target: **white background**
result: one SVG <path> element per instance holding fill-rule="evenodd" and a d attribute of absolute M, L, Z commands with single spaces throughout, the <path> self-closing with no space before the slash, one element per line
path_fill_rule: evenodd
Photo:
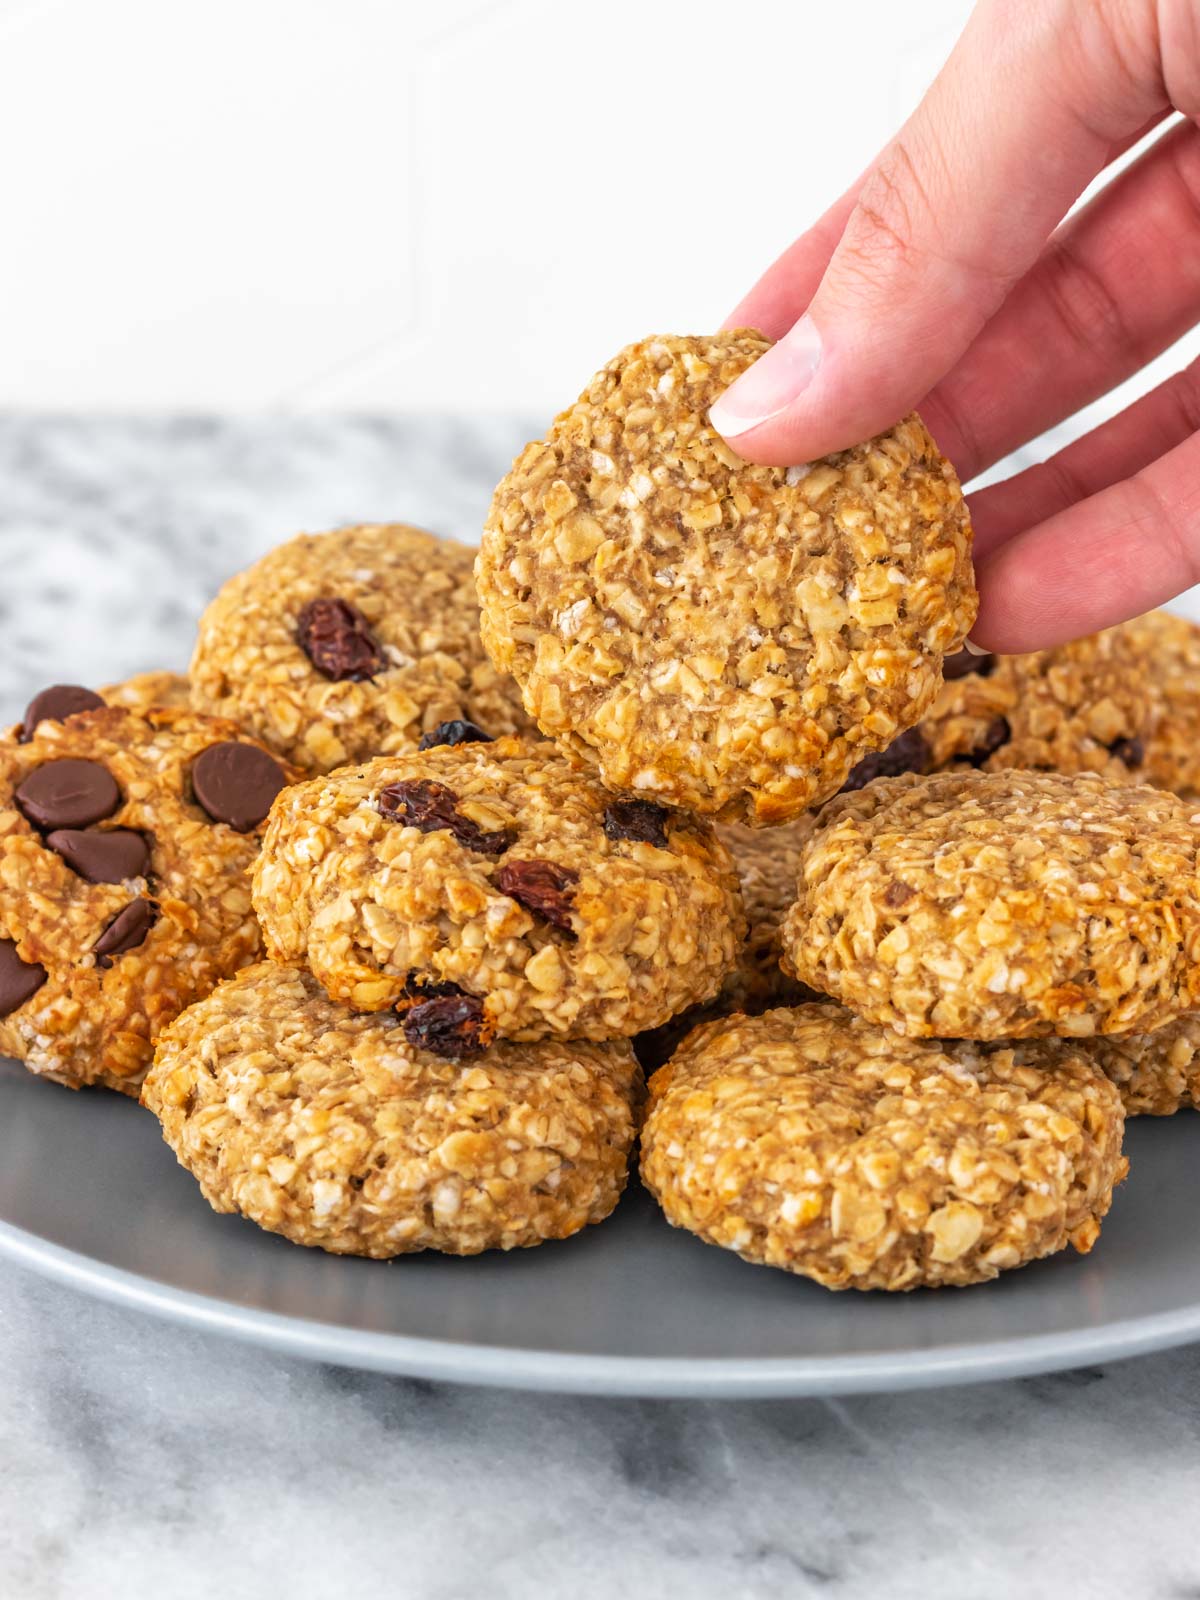
<path fill-rule="evenodd" d="M 590 0 L 0 0 L 0 405 L 83 408 L 214 408 L 558 410 L 622 344 L 655 331 L 700 331 L 717 324 L 761 268 L 856 175 L 920 96 L 970 12 L 965 0 Z"/>
<path fill-rule="evenodd" d="M 971 8 L 958 0 L 499 0 L 0 0 L 0 407 L 64 410 L 505 411 L 548 417 L 623 343 L 653 331 L 699 331 L 716 325 L 763 266 L 860 171 L 911 109 L 951 48 Z M 1071 431 L 1103 417 L 1200 348 L 1195 335 L 1121 393 L 1089 409 Z"/>

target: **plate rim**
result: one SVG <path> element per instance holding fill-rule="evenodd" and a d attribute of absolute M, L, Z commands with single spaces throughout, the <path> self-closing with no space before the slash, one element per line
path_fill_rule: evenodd
<path fill-rule="evenodd" d="M 1200 1305 L 1126 1319 L 1097 1328 L 945 1346 L 930 1351 L 831 1357 L 657 1357 L 551 1352 L 366 1330 L 263 1310 L 174 1286 L 100 1261 L 0 1218 L 0 1257 L 99 1299 L 176 1323 L 311 1361 L 428 1380 L 525 1391 L 638 1398 L 744 1399 L 801 1398 L 932 1388 L 1044 1374 L 1166 1350 L 1200 1339 Z"/>

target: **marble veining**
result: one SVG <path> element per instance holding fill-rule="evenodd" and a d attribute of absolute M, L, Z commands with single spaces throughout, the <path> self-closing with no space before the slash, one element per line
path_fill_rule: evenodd
<path fill-rule="evenodd" d="M 841 1600 L 1194 1599 L 1200 1596 L 1200 1549 L 1193 1535 L 1200 1484 L 1200 1347 L 1063 1375 L 945 1391 L 824 1401 L 717 1403 L 577 1399 L 455 1388 L 305 1364 L 114 1308 L 0 1262 L 0 1596 L 21 1600 L 244 1600 L 393 1595 L 409 1600 L 528 1600 L 532 1597 L 740 1600 L 837 1595 Z M 531 430 L 520 422 L 287 418 L 131 420 L 0 418 L 0 718 L 8 719 L 47 680 L 96 681 L 155 666 L 185 666 L 196 613 L 223 577 L 290 532 L 368 518 L 404 518 L 473 540 L 494 482 Z"/>

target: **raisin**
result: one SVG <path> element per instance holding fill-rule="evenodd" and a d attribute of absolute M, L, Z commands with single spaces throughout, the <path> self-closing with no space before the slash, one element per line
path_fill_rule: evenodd
<path fill-rule="evenodd" d="M 515 841 L 515 830 L 506 829 L 486 831 L 458 812 L 456 794 L 444 784 L 418 779 L 397 781 L 381 789 L 376 807 L 386 820 L 413 827 L 424 833 L 447 830 L 465 847 L 483 855 L 499 856 Z"/>
<path fill-rule="evenodd" d="M 1145 756 L 1143 740 L 1136 737 L 1121 737 L 1108 746 L 1109 752 L 1128 767 L 1137 767 L 1143 764 Z"/>
<path fill-rule="evenodd" d="M 416 1004 L 435 998 L 459 995 L 466 993 L 457 985 L 450 981 L 424 980 L 417 974 L 410 972 L 405 978 L 403 990 L 393 1006 L 395 1010 L 402 1014 Z"/>
<path fill-rule="evenodd" d="M 448 1059 L 481 1053 L 490 1041 L 491 1032 L 481 999 L 459 991 L 420 1000 L 403 1013 L 403 1029 L 407 1040 L 414 1047 Z M 435 985 L 439 989 L 443 987 L 454 989 L 452 985 Z"/>
<path fill-rule="evenodd" d="M 339 598 L 320 598 L 309 602 L 301 609 L 297 622 L 297 640 L 317 670 L 333 681 L 370 679 L 382 669 L 384 659 L 382 651 L 361 611 L 349 602 Z"/>
<path fill-rule="evenodd" d="M 912 886 L 900 879 L 893 879 L 884 893 L 883 898 L 884 904 L 890 908 L 896 909 L 902 906 L 912 899 L 916 892 Z"/>
<path fill-rule="evenodd" d="M 892 777 L 911 772 L 925 775 L 929 770 L 932 752 L 928 743 L 918 729 L 912 728 L 902 733 L 885 750 L 868 754 L 853 767 L 841 789 L 843 793 L 859 790 L 875 779 L 881 777 Z"/>
<path fill-rule="evenodd" d="M 980 767 L 993 754 L 1010 741 L 1012 734 L 1011 726 L 1005 717 L 997 717 L 989 724 L 984 733 L 982 742 L 972 750 L 967 758 L 973 766 Z"/>
<path fill-rule="evenodd" d="M 964 648 L 944 658 L 942 671 L 944 682 L 956 681 L 970 675 L 989 677 L 995 670 L 998 661 L 994 654 L 978 655 Z"/>
<path fill-rule="evenodd" d="M 422 751 L 441 746 L 456 746 L 468 743 L 481 742 L 493 742 L 493 737 L 472 721 L 464 719 L 456 719 L 441 723 L 428 732 L 422 735 L 418 743 L 418 750 Z"/>
<path fill-rule="evenodd" d="M 578 881 L 578 872 L 550 861 L 540 860 L 510 860 L 502 866 L 497 876 L 497 884 L 502 893 L 515 900 L 528 910 L 558 928 L 571 931 L 570 913 L 573 905 L 573 887 Z"/>
<path fill-rule="evenodd" d="M 642 842 L 662 848 L 667 848 L 666 824 L 669 812 L 665 808 L 654 803 L 638 799 L 614 801 L 606 807 L 603 822 L 605 835 L 612 840 Z"/>

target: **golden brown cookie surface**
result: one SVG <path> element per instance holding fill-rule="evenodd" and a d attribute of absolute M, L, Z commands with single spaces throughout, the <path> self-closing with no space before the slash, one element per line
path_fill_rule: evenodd
<path fill-rule="evenodd" d="M 165 670 L 142 673 L 120 682 L 102 687 L 99 693 L 105 703 L 140 712 L 154 708 L 189 709 L 191 705 L 191 689 L 189 680 L 185 675 Z"/>
<path fill-rule="evenodd" d="M 98 1082 L 136 1094 L 158 1032 L 178 1011 L 260 953 L 260 935 L 250 902 L 250 873 L 266 812 L 287 775 L 276 759 L 227 721 L 171 710 L 138 713 L 104 706 L 60 721 L 44 715 L 28 739 L 15 734 L 0 742 L 0 1052 L 17 1056 L 33 1071 L 75 1087 Z"/>
<path fill-rule="evenodd" d="M 1134 785 L 1114 787 L 1097 776 L 1015 771 L 999 773 L 961 772 L 883 779 L 829 803 L 803 855 L 799 896 L 782 929 L 784 964 L 796 977 L 870 1017 L 914 1036 L 984 1039 L 1142 1032 L 1167 1024 L 1200 1003 L 1200 889 L 1197 812 L 1175 796 Z"/>
<path fill-rule="evenodd" d="M 485 1047 L 490 1037 L 530 1040 L 550 1036 L 602 1039 L 630 1035 L 713 993 L 734 962 L 743 929 L 740 897 L 731 861 L 709 825 L 683 813 L 614 796 L 547 744 L 508 740 L 437 747 L 412 756 L 384 758 L 302 784 L 282 797 L 270 819 L 253 895 L 271 955 L 307 965 L 334 998 L 363 1011 L 403 1004 L 413 1036 L 436 1025 L 447 1053 Z"/>
<path fill-rule="evenodd" d="M 1074 1042 L 1052 1040 L 990 1046 L 909 1040 L 830 1005 L 812 1005 L 717 1021 L 699 1029 L 652 1079 L 642 1138 L 642 1175 L 670 1221 L 752 1261 L 800 1273 L 828 1287 L 895 1290 L 976 1283 L 1066 1247 L 1089 1250 L 1127 1165 L 1121 1154 L 1124 1114 L 1117 1090 Z"/>
<path fill-rule="evenodd" d="M 1146 741 L 1145 780 L 1188 798 L 1200 797 L 1200 627 L 1186 619 L 1158 610 L 1128 622 L 1121 629 L 1135 654 L 1138 674 L 1153 693 L 1153 727 Z"/>
<path fill-rule="evenodd" d="M 975 615 L 969 520 L 956 477 L 915 415 L 878 438 L 800 470 L 753 467 L 737 458 L 706 421 L 714 399 L 768 346 L 760 335 L 745 330 L 705 338 L 662 337 L 630 346 L 605 367 L 541 442 L 530 444 L 496 491 L 477 566 L 484 639 L 494 661 L 520 682 L 526 707 L 545 731 L 572 744 L 612 787 L 727 818 L 769 823 L 792 818 L 838 789 L 853 763 L 920 718 L 937 691 L 942 653 L 958 649 Z"/>
<path fill-rule="evenodd" d="M 247 969 L 180 1016 L 162 1038 L 142 1095 L 182 1165 L 194 1175 L 214 1210 L 241 1213 L 268 1230 L 324 1250 L 383 1258 L 428 1249 L 462 1255 L 565 1238 L 611 1213 L 625 1184 L 641 1077 L 627 1043 L 497 1044 L 477 1062 L 452 1063 L 411 1047 L 395 1015 L 355 1015 L 332 1003 L 308 973 L 266 962 Z"/>
<path fill-rule="evenodd" d="M 397 523 L 359 526 L 292 539 L 228 582 L 203 614 L 191 670 L 193 703 L 200 709 L 233 718 L 304 771 L 321 772 L 375 755 L 415 749 L 422 734 L 450 718 L 471 718 L 493 736 L 527 727 L 515 687 L 491 668 L 479 637 L 478 606 L 472 581 L 473 549 Z"/>

